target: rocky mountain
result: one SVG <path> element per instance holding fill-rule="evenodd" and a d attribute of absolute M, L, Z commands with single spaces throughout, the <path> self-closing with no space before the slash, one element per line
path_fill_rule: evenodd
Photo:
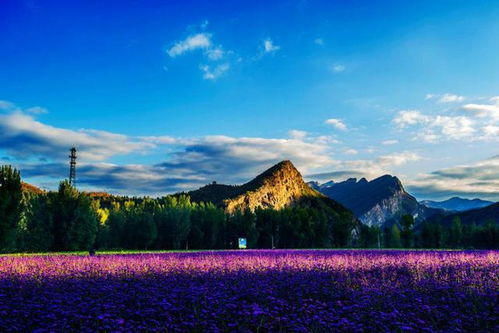
<path fill-rule="evenodd" d="M 264 172 L 249 182 L 238 186 L 217 184 L 215 183 L 207 185 L 197 190 L 188 193 L 193 201 L 200 202 L 212 202 L 217 205 L 225 208 L 228 213 L 232 213 L 238 210 L 265 208 L 280 209 L 291 206 L 298 206 L 318 208 L 328 208 L 333 210 L 338 213 L 351 214 L 349 210 L 340 204 L 308 186 L 303 180 L 302 176 L 290 161 L 282 161 Z"/>
<path fill-rule="evenodd" d="M 445 225 L 450 225 L 457 216 L 461 220 L 462 224 L 470 224 L 474 223 L 477 225 L 483 225 L 489 222 L 499 223 L 499 202 L 481 208 L 469 210 L 462 212 L 457 212 L 450 214 L 443 215 L 441 214 L 434 215 L 430 220 L 430 222 L 439 222 Z"/>
<path fill-rule="evenodd" d="M 327 186 L 314 184 L 312 185 L 323 194 L 336 201 L 353 211 L 362 223 L 371 226 L 380 226 L 387 225 L 399 220 L 402 215 L 409 214 L 413 215 L 418 222 L 438 212 L 438 210 L 432 209 L 418 203 L 415 198 L 406 192 L 402 184 L 398 178 L 390 175 L 385 175 L 368 182 L 365 178 L 358 180 L 355 178 L 351 178 L 345 181 L 335 183 L 327 182 Z"/>
<path fill-rule="evenodd" d="M 494 202 L 482 200 L 477 198 L 475 199 L 465 199 L 457 197 L 454 197 L 444 201 L 435 201 L 427 200 L 419 202 L 429 208 L 434 208 L 443 209 L 449 211 L 453 211 L 460 212 L 480 208 L 486 207 L 492 205 Z"/>

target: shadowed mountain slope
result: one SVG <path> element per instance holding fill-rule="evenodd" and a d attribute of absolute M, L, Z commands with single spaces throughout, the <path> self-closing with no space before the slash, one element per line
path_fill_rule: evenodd
<path fill-rule="evenodd" d="M 432 222 L 440 222 L 445 225 L 451 225 L 453 221 L 458 216 L 463 224 L 470 224 L 474 223 L 477 225 L 483 225 L 489 222 L 499 223 L 499 202 L 490 205 L 482 208 L 464 211 L 465 212 L 458 212 L 446 215 L 439 214 L 431 217 L 429 221 Z"/>
<path fill-rule="evenodd" d="M 413 215 L 418 222 L 438 212 L 438 210 L 428 208 L 418 203 L 415 198 L 406 192 L 402 184 L 398 178 L 390 175 L 385 175 L 368 182 L 365 178 L 360 179 L 352 178 L 342 182 L 334 183 L 328 182 L 326 186 L 314 184 L 319 191 L 330 198 L 335 200 L 352 210 L 361 221 L 363 223 L 370 226 L 381 226 L 395 222 L 399 220 L 401 216 L 408 214 Z"/>

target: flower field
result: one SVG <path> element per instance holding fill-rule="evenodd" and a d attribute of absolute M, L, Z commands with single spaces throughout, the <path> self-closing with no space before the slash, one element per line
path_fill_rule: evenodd
<path fill-rule="evenodd" d="M 200 332 L 233 331 L 280 331 L 327 332 L 334 331 L 365 332 L 412 331 L 416 332 L 455 331 L 489 332 L 499 330 L 499 251 L 417 251 L 280 250 L 215 251 L 85 256 L 72 255 L 0 256 L 0 331 L 196 331 Z"/>

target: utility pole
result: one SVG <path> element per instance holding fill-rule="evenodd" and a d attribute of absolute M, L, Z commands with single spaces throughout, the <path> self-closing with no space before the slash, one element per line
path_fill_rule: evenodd
<path fill-rule="evenodd" d="M 70 150 L 70 155 L 68 156 L 70 159 L 70 166 L 69 181 L 70 185 L 75 186 L 76 174 L 76 161 L 77 157 L 76 152 L 76 148 L 74 147 L 73 146 Z"/>

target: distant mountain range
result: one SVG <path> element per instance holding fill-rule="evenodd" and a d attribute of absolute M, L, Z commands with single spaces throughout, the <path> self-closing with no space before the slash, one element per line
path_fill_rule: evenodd
<path fill-rule="evenodd" d="M 494 204 L 494 202 L 482 200 L 477 198 L 475 199 L 465 199 L 457 197 L 454 197 L 444 201 L 435 201 L 427 200 L 421 201 L 421 205 L 422 204 L 430 208 L 434 208 L 443 209 L 449 211 L 461 212 L 474 209 L 486 207 Z"/>
<path fill-rule="evenodd" d="M 218 184 L 215 183 L 207 185 L 197 190 L 193 191 L 187 193 L 193 201 L 198 202 L 202 201 L 207 202 L 211 202 L 225 209 L 228 213 L 232 213 L 238 210 L 244 210 L 249 209 L 253 211 L 258 208 L 267 208 L 280 209 L 295 206 L 318 208 L 329 208 L 340 214 L 349 214 L 354 218 L 353 214 L 346 208 L 342 205 L 308 186 L 304 181 L 300 173 L 290 161 L 282 161 L 264 172 L 249 182 L 239 186 Z"/>
<path fill-rule="evenodd" d="M 483 225 L 489 222 L 499 223 L 499 202 L 484 207 L 470 210 L 462 212 L 457 212 L 449 214 L 441 215 L 443 214 L 437 214 L 433 216 L 429 219 L 429 222 L 439 222 L 445 225 L 450 225 L 454 220 L 457 216 L 460 219 L 462 224 L 470 224 Z"/>
<path fill-rule="evenodd" d="M 328 182 L 322 185 L 316 182 L 308 182 L 309 185 L 330 198 L 337 201 L 353 211 L 362 223 L 371 226 L 380 226 L 389 225 L 399 220 L 403 215 L 408 214 L 413 215 L 417 221 L 421 221 L 441 211 L 433 208 L 429 208 L 421 204 L 412 196 L 406 192 L 402 184 L 398 178 L 390 175 L 385 175 L 368 182 L 365 178 L 359 180 L 352 178 L 342 182 Z"/>

